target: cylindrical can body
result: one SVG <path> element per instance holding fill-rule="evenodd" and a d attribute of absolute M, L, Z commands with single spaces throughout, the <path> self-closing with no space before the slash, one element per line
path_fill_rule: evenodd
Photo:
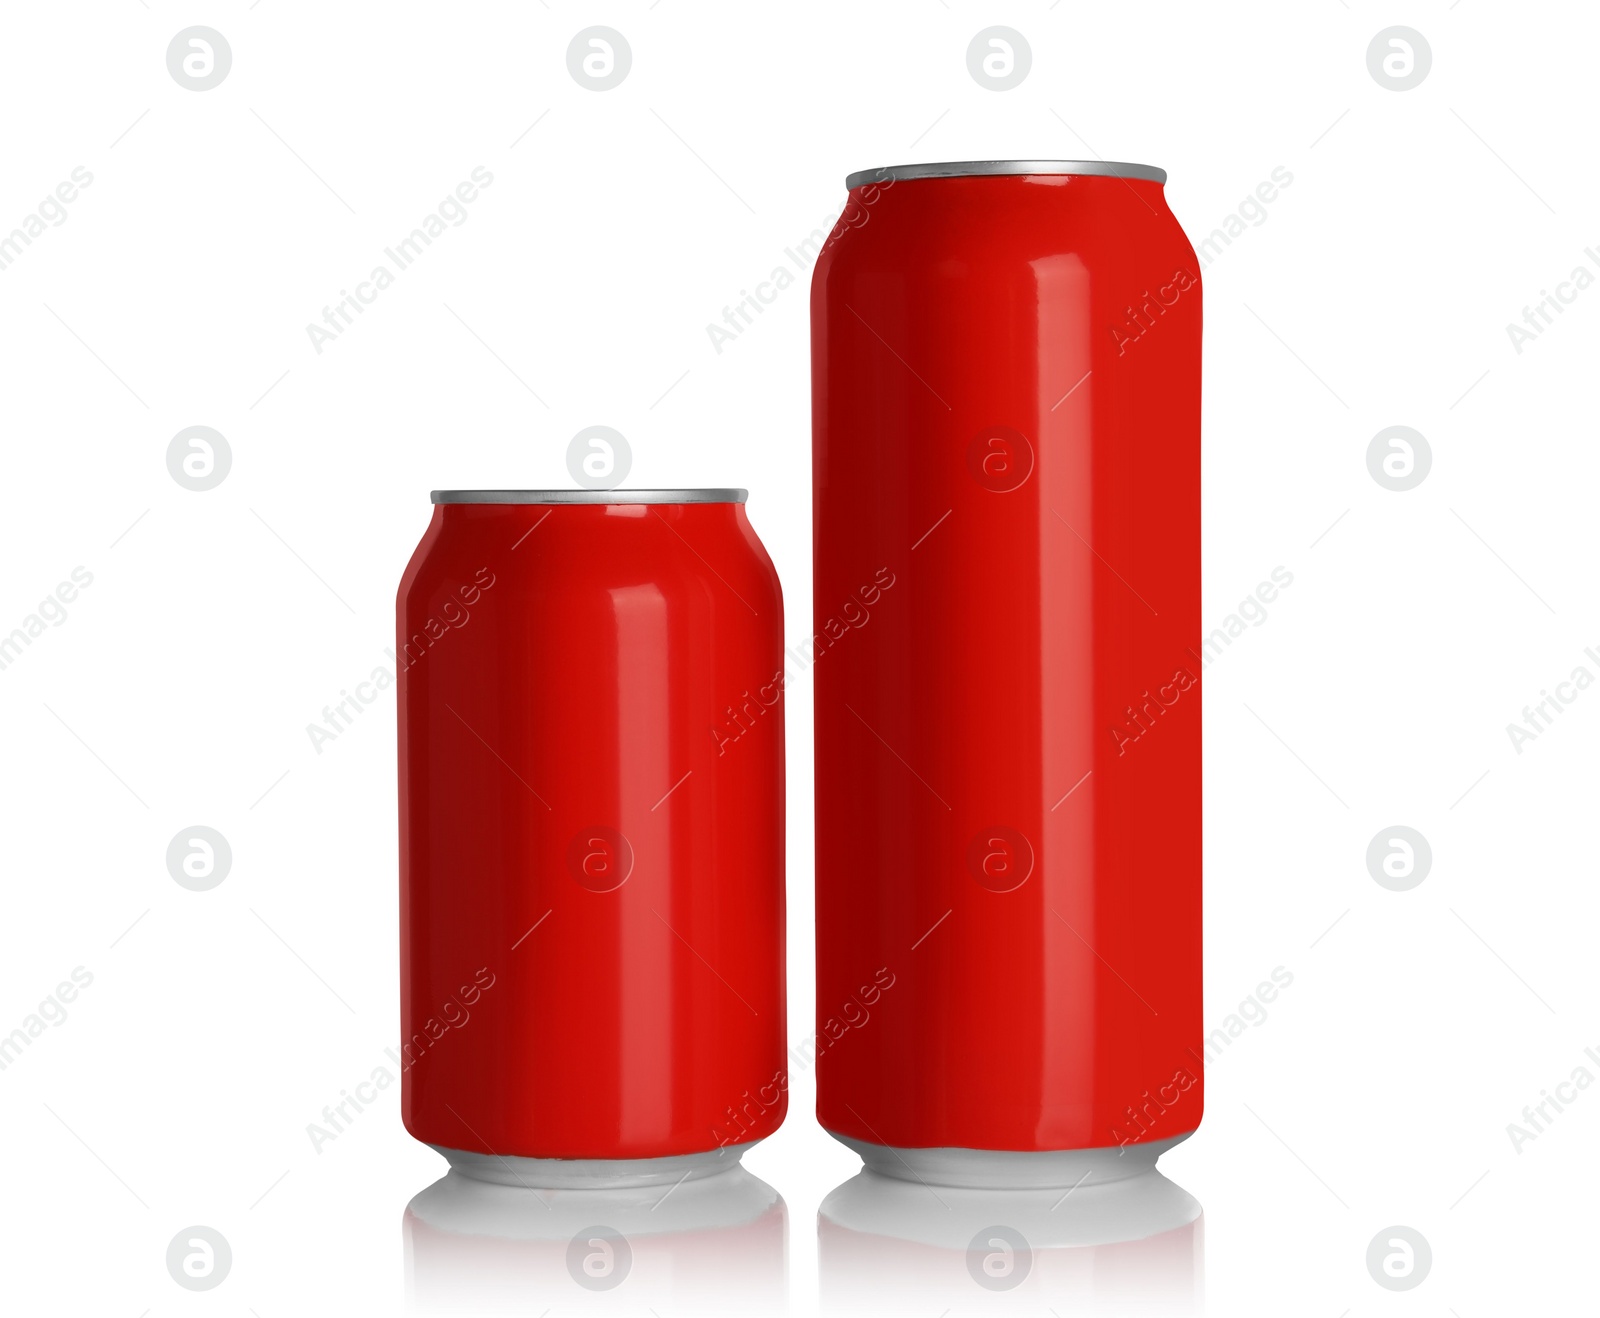
<path fill-rule="evenodd" d="M 746 1144 L 776 1130 L 785 1110 L 784 857 L 781 593 L 775 572 L 738 501 L 693 501 L 697 492 L 608 492 L 604 502 L 556 502 L 537 491 L 443 494 L 398 590 L 402 1118 L 411 1134 L 493 1174 L 506 1158 L 614 1160 L 679 1158 Z"/>
<path fill-rule="evenodd" d="M 818 1059 L 818 1116 L 826 1129 L 860 1148 L 1039 1151 L 1151 1148 L 1193 1131 L 1201 1118 L 1200 291 L 1197 261 L 1154 180 L 1060 172 L 909 178 L 897 171 L 857 188 L 816 269 L 812 291 L 816 631 L 874 594 L 871 612 L 831 642 L 815 671 L 818 1037 L 837 1037 Z M 834 1029 L 864 989 L 885 984 L 859 1028 Z M 962 1182 L 961 1166 L 929 1163 L 930 1172 Z"/>

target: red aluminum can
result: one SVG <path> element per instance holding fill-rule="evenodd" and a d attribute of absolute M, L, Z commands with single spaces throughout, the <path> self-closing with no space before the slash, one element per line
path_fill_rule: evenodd
<path fill-rule="evenodd" d="M 433 519 L 401 581 L 398 602 L 402 1114 L 407 1129 L 471 1176 L 537 1185 L 642 1185 L 725 1169 L 785 1115 L 783 642 L 780 583 L 745 514 L 744 491 L 435 491 Z"/>
<path fill-rule="evenodd" d="M 1163 199 L 1163 170 L 1098 162 L 989 161 L 878 170 L 850 176 L 847 209 L 818 262 L 812 285 L 815 613 L 819 635 L 875 581 L 890 580 L 866 623 L 833 643 L 816 669 L 816 897 L 820 1122 L 882 1172 L 956 1184 L 1057 1183 L 1131 1175 L 1196 1128 L 1201 1115 L 1200 288 L 1197 258 Z"/>

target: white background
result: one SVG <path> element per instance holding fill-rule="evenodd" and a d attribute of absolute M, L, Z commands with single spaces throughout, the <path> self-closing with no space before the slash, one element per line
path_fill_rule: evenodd
<path fill-rule="evenodd" d="M 1111 6 L 1081 3 L 328 5 L 116 3 L 6 6 L 0 66 L 6 149 L 0 232 L 17 225 L 81 165 L 94 180 L 0 275 L 6 478 L 0 634 L 82 566 L 94 580 L 0 675 L 6 844 L 0 1035 L 20 1026 L 78 965 L 94 982 L 0 1074 L 6 1308 L 91 1313 L 371 1313 L 404 1305 L 403 1209 L 444 1165 L 402 1131 L 395 1088 L 317 1152 L 305 1129 L 397 1039 L 394 709 L 386 698 L 317 754 L 305 728 L 387 658 L 396 584 L 439 487 L 567 485 L 566 443 L 582 426 L 610 424 L 631 441 L 634 486 L 740 485 L 785 584 L 790 637 L 810 630 L 807 279 L 718 354 L 705 328 L 839 211 L 846 171 L 910 160 L 1095 155 L 1166 166 L 1172 207 L 1198 244 L 1282 165 L 1294 180 L 1205 270 L 1205 617 L 1216 626 L 1279 565 L 1294 582 L 1206 673 L 1206 1024 L 1213 1030 L 1279 965 L 1294 982 L 1210 1068 L 1205 1124 L 1162 1168 L 1204 1205 L 1204 1289 L 1216 1313 L 1498 1314 L 1590 1305 L 1599 1093 L 1587 1090 L 1519 1149 L 1506 1126 L 1581 1065 L 1600 1077 L 1592 807 L 1600 691 L 1589 688 L 1519 754 L 1505 729 L 1600 646 L 1593 589 L 1594 381 L 1600 291 L 1586 290 L 1519 354 L 1505 327 L 1580 265 L 1600 274 L 1600 203 L 1592 169 L 1598 20 L 1587 7 L 1453 3 Z M 800 1074 L 785 1129 L 747 1159 L 787 1202 L 790 1310 L 817 1308 L 816 1205 L 859 1164 L 814 1124 L 812 1076 Z M 788 701 L 790 1038 L 812 1031 L 811 690 L 800 682 Z M 316 352 L 305 329 L 480 165 L 494 183 L 337 341 Z M 205 1296 L 179 1289 L 163 1262 L 173 1233 L 198 1222 L 232 1243 L 232 1274 Z M 1434 1260 L 1421 1288 L 1391 1295 L 1367 1275 L 1367 1242 L 1392 1223 L 1422 1231 Z M 197 823 L 227 836 L 233 868 L 214 891 L 186 892 L 166 872 L 168 840 Z M 1433 868 L 1413 891 L 1387 892 L 1367 872 L 1368 841 L 1398 823 L 1430 840 Z M 234 59 L 220 86 L 196 93 L 168 75 L 167 43 L 191 23 L 223 32 Z M 625 34 L 633 67 L 615 90 L 592 92 L 567 73 L 568 41 L 594 23 Z M 968 75 L 967 43 L 990 23 L 1024 34 L 1033 66 L 1018 88 L 995 93 Z M 184 490 L 166 470 L 168 442 L 193 424 L 225 434 L 233 467 L 212 491 Z M 1368 474 L 1368 441 L 1391 424 L 1417 428 L 1432 447 L 1427 479 L 1397 494 Z M 1427 79 L 1398 93 L 1368 74 L 1367 44 L 1391 23 L 1420 30 L 1433 50 Z M 1068 1295 L 964 1289 L 926 1311 L 1074 1312 Z M 583 1311 L 592 1298 L 558 1277 L 522 1297 L 527 1313 Z M 624 1287 L 608 1297 L 626 1312 L 675 1312 L 672 1295 Z"/>

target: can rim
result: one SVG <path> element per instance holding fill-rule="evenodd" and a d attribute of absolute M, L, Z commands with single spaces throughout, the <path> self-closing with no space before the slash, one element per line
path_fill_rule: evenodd
<path fill-rule="evenodd" d="M 705 489 L 573 489 L 433 490 L 430 495 L 432 504 L 487 504 L 520 505 L 569 504 L 586 505 L 639 504 L 746 503 L 748 491 L 741 488 L 709 488 Z"/>
<path fill-rule="evenodd" d="M 1092 176 L 1142 180 L 1165 184 L 1168 175 L 1164 169 L 1149 165 L 1117 161 L 1045 160 L 1029 159 L 938 162 L 890 166 L 853 172 L 846 177 L 846 187 L 851 190 L 872 182 L 895 182 L 915 179 L 1034 174 Z"/>

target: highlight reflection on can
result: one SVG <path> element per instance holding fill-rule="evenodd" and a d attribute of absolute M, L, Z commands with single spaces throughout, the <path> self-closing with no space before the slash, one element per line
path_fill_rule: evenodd
<path fill-rule="evenodd" d="M 403 1118 L 409 1131 L 472 1176 L 541 1186 L 644 1184 L 721 1171 L 781 1123 L 785 1108 L 783 713 L 780 705 L 739 721 L 735 707 L 784 668 L 779 581 L 744 512 L 744 491 L 435 491 L 433 519 L 403 578 L 398 597 Z"/>
<path fill-rule="evenodd" d="M 1129 1175 L 1196 1128 L 1201 1114 L 1200 368 L 1201 296 L 1197 259 L 1164 201 L 1162 170 L 1097 162 L 991 161 L 875 170 L 851 177 L 849 204 L 816 266 L 812 291 L 815 607 L 818 626 L 880 571 L 897 581 L 862 628 L 833 645 L 815 671 L 818 1030 L 881 971 L 893 979 L 866 1024 L 833 1041 L 818 1061 L 818 1119 L 880 1172 L 957 1184 L 1064 1183 Z"/>

